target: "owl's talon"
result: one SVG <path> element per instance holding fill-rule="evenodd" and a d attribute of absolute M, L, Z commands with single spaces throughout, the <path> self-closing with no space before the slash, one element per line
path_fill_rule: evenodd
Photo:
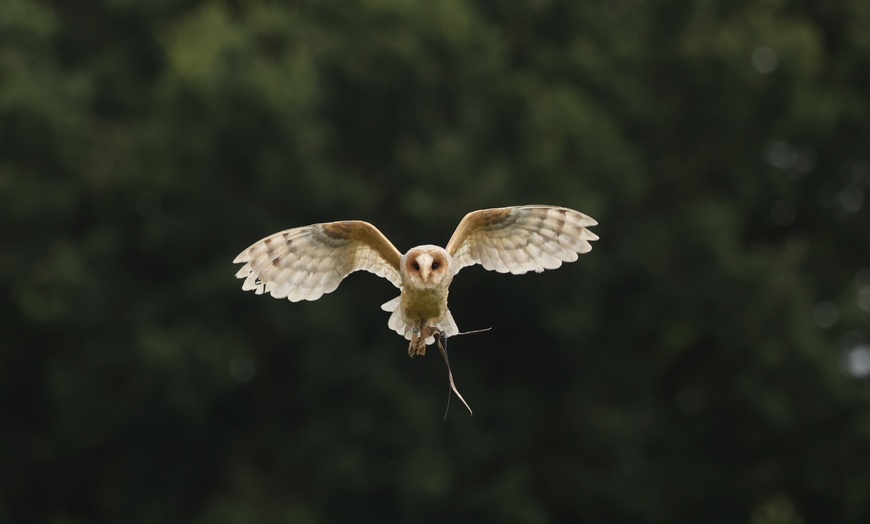
<path fill-rule="evenodd" d="M 446 342 L 446 333 L 437 327 L 433 326 L 428 326 L 418 329 L 412 329 L 408 352 L 410 357 L 413 357 L 417 355 L 424 356 L 426 353 L 426 339 L 432 336 L 439 337 Z"/>
<path fill-rule="evenodd" d="M 409 346 L 409 357 L 413 358 L 413 357 L 418 355 L 423 356 L 425 355 L 426 348 L 425 344 L 417 346 L 413 341 Z"/>
<path fill-rule="evenodd" d="M 412 333 L 408 351 L 411 358 L 417 355 L 425 355 L 425 351 L 426 347 L 425 340 L 428 336 L 425 332 L 421 334 L 421 329 L 412 329 Z"/>

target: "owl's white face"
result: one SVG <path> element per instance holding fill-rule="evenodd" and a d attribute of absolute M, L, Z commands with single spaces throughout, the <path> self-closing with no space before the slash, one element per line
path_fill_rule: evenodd
<path fill-rule="evenodd" d="M 400 269 L 403 279 L 415 288 L 446 288 L 452 280 L 453 275 L 452 266 L 452 258 L 445 249 L 432 245 L 426 245 L 413 248 L 402 257 Z"/>

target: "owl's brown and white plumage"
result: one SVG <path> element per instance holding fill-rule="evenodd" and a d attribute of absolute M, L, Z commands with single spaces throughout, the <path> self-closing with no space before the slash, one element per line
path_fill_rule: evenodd
<path fill-rule="evenodd" d="M 388 326 L 410 341 L 409 354 L 424 354 L 426 345 L 434 342 L 433 332 L 440 331 L 449 336 L 460 332 L 447 306 L 448 290 L 453 277 L 464 267 L 480 263 L 487 270 L 516 274 L 557 268 L 564 262 L 572 262 L 592 248 L 588 241 L 597 240 L 597 236 L 586 228 L 597 222 L 581 212 L 561 207 L 533 205 L 479 210 L 466 214 L 444 249 L 430 244 L 414 247 L 403 255 L 377 228 L 364 221 L 344 221 L 316 224 L 284 231 L 265 238 L 246 249 L 235 258 L 234 262 L 244 264 L 235 276 L 245 279 L 242 288 L 294 301 L 313 300 L 336 289 L 342 280 L 351 272 L 365 270 L 387 279 L 402 291 L 400 296 L 383 304 L 382 309 L 391 313 Z"/>

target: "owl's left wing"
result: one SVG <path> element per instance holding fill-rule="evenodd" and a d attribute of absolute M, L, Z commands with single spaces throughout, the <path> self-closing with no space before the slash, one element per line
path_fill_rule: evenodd
<path fill-rule="evenodd" d="M 247 248 L 235 258 L 234 263 L 245 263 L 235 276 L 245 279 L 242 290 L 254 290 L 256 294 L 270 293 L 274 298 L 287 298 L 291 301 L 314 300 L 335 290 L 343 279 L 353 271 L 364 270 L 385 278 L 400 288 L 399 261 L 402 255 L 389 240 L 373 225 L 362 221 L 341 221 L 313 225 L 291 229 L 268 236 Z"/>
<path fill-rule="evenodd" d="M 589 241 L 598 240 L 597 236 L 585 227 L 598 224 L 595 220 L 580 212 L 563 207 L 533 205 L 480 210 L 469 213 L 462 220 L 450 240 L 446 249 L 453 258 L 454 273 L 469 265 L 480 264 L 486 269 L 503 273 L 522 274 L 532 270 L 538 272 L 559 267 L 562 263 L 576 261 L 579 254 L 588 252 L 591 248 Z"/>

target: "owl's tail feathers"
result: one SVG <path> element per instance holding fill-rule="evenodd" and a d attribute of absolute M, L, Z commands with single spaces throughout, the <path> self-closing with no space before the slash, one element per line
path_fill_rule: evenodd
<path fill-rule="evenodd" d="M 401 295 L 381 305 L 381 309 L 391 313 L 388 323 L 388 327 L 404 337 L 411 341 L 413 329 L 418 326 L 406 323 L 400 307 L 401 301 Z M 449 336 L 459 334 L 459 330 L 448 308 L 442 319 L 433 325 L 443 331 Z M 434 336 L 430 336 L 424 341 L 428 346 L 435 343 Z"/>

